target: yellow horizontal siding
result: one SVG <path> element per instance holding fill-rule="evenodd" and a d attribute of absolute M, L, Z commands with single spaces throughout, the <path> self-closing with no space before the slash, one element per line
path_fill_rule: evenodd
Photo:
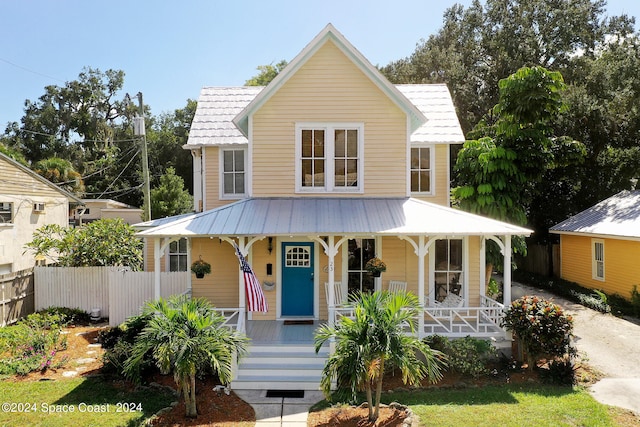
<path fill-rule="evenodd" d="M 52 197 L 62 197 L 61 192 L 39 180 L 28 173 L 0 158 L 0 179 L 2 183 L 2 187 L 0 191 L 4 194 L 11 195 L 16 195 L 21 199 L 27 196 Z M 8 201 L 13 203 L 13 200 L 0 200 L 0 202 Z"/>
<path fill-rule="evenodd" d="M 469 288 L 468 297 L 468 306 L 480 306 L 480 237 L 476 236 L 471 236 L 468 240 L 468 254 L 469 260 L 468 265 L 469 271 L 466 279 Z"/>
<path fill-rule="evenodd" d="M 640 268 L 638 262 L 640 258 L 640 242 L 614 239 L 602 239 L 604 243 L 604 260 L 605 278 L 604 282 L 592 278 L 592 238 L 584 236 L 561 235 L 561 272 L 562 278 L 592 289 L 598 289 L 610 294 L 618 294 L 629 300 L 633 285 L 640 285 Z"/>
<path fill-rule="evenodd" d="M 253 195 L 258 196 L 291 196 L 295 191 L 295 123 L 300 122 L 351 122 L 364 123 L 364 194 L 375 196 L 401 196 L 406 194 L 406 115 L 359 70 L 332 42 L 328 42 L 293 75 L 255 114 L 252 121 L 253 143 Z"/>
<path fill-rule="evenodd" d="M 210 263 L 212 267 L 212 273 L 199 280 L 192 274 L 192 293 L 193 297 L 200 297 L 208 299 L 214 306 L 222 308 L 235 307 L 239 307 L 239 274 L 238 261 L 233 248 L 227 242 L 220 242 L 217 238 L 211 239 L 206 238 L 204 239 L 193 239 L 192 246 L 192 259 L 195 260 L 201 258 L 205 261 Z"/>

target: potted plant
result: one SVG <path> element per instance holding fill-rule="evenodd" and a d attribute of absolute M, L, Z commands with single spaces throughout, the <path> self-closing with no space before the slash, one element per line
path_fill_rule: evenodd
<path fill-rule="evenodd" d="M 381 273 L 386 271 L 386 264 L 380 259 L 376 257 L 373 258 L 369 260 L 368 260 L 365 266 L 365 269 L 371 273 L 375 277 L 380 277 Z"/>
<path fill-rule="evenodd" d="M 203 278 L 205 274 L 210 274 L 211 272 L 211 264 L 205 261 L 200 258 L 192 263 L 191 267 L 191 271 L 196 275 L 196 278 Z"/>

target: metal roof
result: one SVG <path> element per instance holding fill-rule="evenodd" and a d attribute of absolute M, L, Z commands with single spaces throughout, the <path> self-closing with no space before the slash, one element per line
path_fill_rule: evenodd
<path fill-rule="evenodd" d="M 625 190 L 581 212 L 550 228 L 551 232 L 559 234 L 570 234 L 574 233 L 594 235 L 615 236 L 626 238 L 640 238 L 640 190 L 631 191 Z"/>
<path fill-rule="evenodd" d="M 249 198 L 205 212 L 174 218 L 165 218 L 162 225 L 137 233 L 141 237 L 253 236 L 357 235 L 529 235 L 531 230 L 450 208 L 411 198 L 339 198 L 299 197 L 295 198 Z"/>
<path fill-rule="evenodd" d="M 232 121 L 265 87 L 244 87 L 205 87 L 201 90 L 195 115 L 190 130 L 187 146 L 241 144 L 247 144 L 248 140 L 237 128 Z M 411 142 L 444 143 L 462 143 L 465 139 L 457 117 L 450 93 L 446 85 L 442 84 L 414 84 L 410 85 L 397 85 L 396 88 L 420 110 L 428 120 L 411 135 Z"/>

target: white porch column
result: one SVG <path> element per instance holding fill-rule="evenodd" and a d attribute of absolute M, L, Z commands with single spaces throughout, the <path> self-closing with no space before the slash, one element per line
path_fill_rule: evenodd
<path fill-rule="evenodd" d="M 486 285 L 487 287 L 486 278 L 486 240 L 484 236 L 480 236 L 480 263 L 479 267 L 480 273 L 480 296 L 486 296 Z"/>
<path fill-rule="evenodd" d="M 337 254 L 337 250 L 335 246 L 335 236 L 330 235 L 327 242 L 326 253 L 328 257 L 328 284 L 329 288 L 327 306 L 328 304 L 328 323 L 330 327 L 334 327 L 335 323 L 335 294 L 334 290 L 335 282 L 335 255 Z"/>
<path fill-rule="evenodd" d="M 159 238 L 154 238 L 154 297 L 155 301 L 160 298 L 160 268 L 161 246 Z"/>
<path fill-rule="evenodd" d="M 239 285 L 239 301 L 240 315 L 245 317 L 246 311 L 246 292 L 244 284 L 244 277 L 243 270 L 239 269 L 238 281 Z M 248 250 L 245 243 L 245 237 L 238 237 L 238 247 L 241 253 L 246 259 L 248 255 Z"/>
<path fill-rule="evenodd" d="M 503 254 L 504 258 L 503 275 L 503 302 L 506 308 L 511 302 L 511 235 L 504 235 L 504 250 Z"/>
<path fill-rule="evenodd" d="M 425 243 L 425 236 L 420 234 L 419 239 L 419 244 L 417 253 L 418 257 L 418 293 L 420 309 L 420 314 L 418 318 L 418 338 L 422 339 L 424 331 L 424 314 L 422 310 L 425 305 L 425 300 L 424 296 L 425 292 L 425 282 L 424 278 L 425 274 L 425 257 L 427 253 L 428 249 L 427 245 Z"/>

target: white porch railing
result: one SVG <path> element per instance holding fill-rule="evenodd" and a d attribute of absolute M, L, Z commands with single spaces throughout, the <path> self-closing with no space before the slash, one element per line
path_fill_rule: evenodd
<path fill-rule="evenodd" d="M 229 329 L 244 333 L 246 332 L 244 309 L 242 308 L 214 308 L 214 311 L 218 312 L 225 318 L 225 322 L 221 325 L 229 328 Z"/>
<path fill-rule="evenodd" d="M 455 307 L 451 308 L 439 307 L 424 307 L 422 312 L 423 318 L 423 329 L 416 331 L 420 337 L 431 335 L 440 335 L 448 337 L 463 337 L 470 336 L 478 338 L 505 337 L 505 331 L 500 325 L 505 310 L 504 305 L 485 296 L 481 296 L 481 307 Z M 353 318 L 354 314 L 353 308 L 347 307 L 335 307 L 336 320 L 342 317 L 348 317 Z M 420 321 L 415 323 L 419 325 Z"/>

